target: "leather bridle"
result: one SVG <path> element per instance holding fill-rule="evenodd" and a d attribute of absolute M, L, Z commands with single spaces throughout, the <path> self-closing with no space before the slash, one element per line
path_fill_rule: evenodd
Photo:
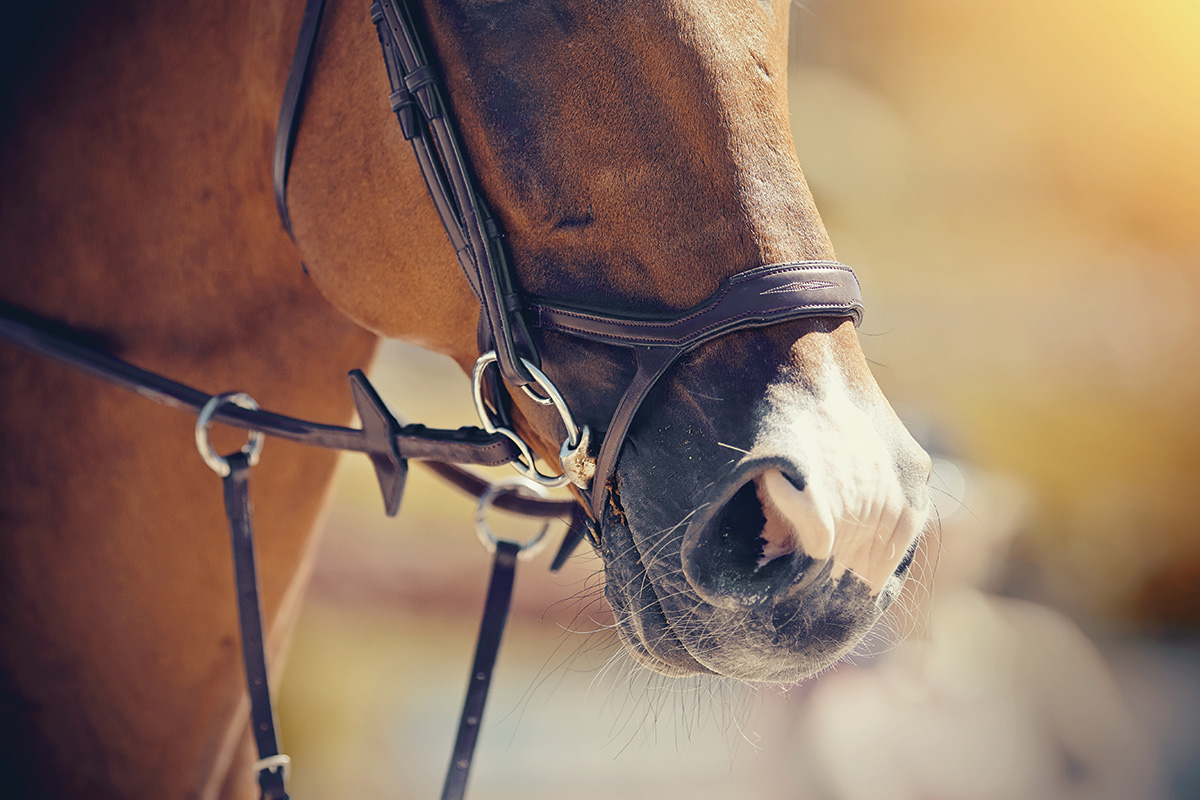
<path fill-rule="evenodd" d="M 370 6 L 391 87 L 390 104 L 413 150 L 459 263 L 481 306 L 480 356 L 472 375 L 474 398 L 483 429 L 436 430 L 397 421 L 360 371 L 349 374 L 362 429 L 323 425 L 265 411 L 241 394 L 209 395 L 79 343 L 77 334 L 19 309 L 0 303 L 0 336 L 151 399 L 198 414 L 197 441 L 206 460 L 223 477 L 226 510 L 233 543 L 243 655 L 259 761 L 255 767 L 263 798 L 283 799 L 286 759 L 278 750 L 266 668 L 246 481 L 260 444 L 221 458 L 207 448 L 207 425 L 214 420 L 255 432 L 316 446 L 367 453 L 375 467 L 388 515 L 397 514 L 410 458 L 422 460 L 444 478 L 480 498 L 480 515 L 491 505 L 533 517 L 570 517 L 572 523 L 551 569 L 558 569 L 585 534 L 598 544 L 598 521 L 623 444 L 638 410 L 653 387 L 684 353 L 728 333 L 804 318 L 821 317 L 861 319 L 863 301 L 852 269 L 834 261 L 807 261 L 759 266 L 728 277 L 708 299 L 684 313 L 639 317 L 553 302 L 525 295 L 510 264 L 501 229 L 474 180 L 442 84 L 411 5 L 414 0 L 373 0 Z M 545 374 L 532 329 L 631 350 L 637 369 L 606 423 L 599 447 L 593 454 L 590 427 L 576 425 L 568 402 Z M 462 798 L 482 713 L 509 606 L 516 560 L 526 545 L 490 539 L 495 558 L 471 676 L 442 798 Z M 277 208 L 285 230 L 292 233 L 287 197 L 289 167 L 325 0 L 308 0 L 279 118 L 273 166 Z M 531 450 L 510 426 L 507 392 L 518 390 L 558 411 L 567 434 L 560 451 L 563 474 L 547 475 L 538 470 Z M 453 465 L 512 463 L 531 483 L 532 494 L 507 484 L 490 484 Z M 562 486 L 570 482 L 586 502 L 586 509 L 571 501 L 543 499 L 541 486 Z"/>
<path fill-rule="evenodd" d="M 373 0 L 371 7 L 391 87 L 390 103 L 406 139 L 411 143 L 432 198 L 463 271 L 481 305 L 480 358 L 475 370 L 476 402 L 485 430 L 502 432 L 522 449 L 525 460 L 514 463 L 526 477 L 549 486 L 573 482 L 586 499 L 593 520 L 598 520 L 620 451 L 637 411 L 651 389 L 681 355 L 729 332 L 811 317 L 849 317 L 859 324 L 863 306 L 857 281 L 851 268 L 834 261 L 806 261 L 757 267 L 729 277 L 710 298 L 684 313 L 656 318 L 640 318 L 526 297 L 510 265 L 499 225 L 475 183 L 436 67 L 432 64 L 409 0 Z M 638 369 L 612 413 L 596 456 L 582 449 L 567 402 L 556 400 L 557 390 L 541 371 L 539 352 L 530 327 L 623 348 L 633 351 Z M 550 477 L 538 472 L 524 443 L 507 427 L 499 387 L 484 386 L 487 365 L 494 363 L 505 388 L 523 390 L 534 400 L 557 407 L 569 434 L 560 452 L 564 474 Z M 315 45 L 324 0 L 309 0 L 278 126 L 274 175 L 277 207 L 290 233 L 286 191 L 292 146 L 299 121 L 304 82 Z"/>

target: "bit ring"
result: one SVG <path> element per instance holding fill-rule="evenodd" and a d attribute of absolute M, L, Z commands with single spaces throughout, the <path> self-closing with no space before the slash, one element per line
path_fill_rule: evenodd
<path fill-rule="evenodd" d="M 531 449 L 514 431 L 496 423 L 483 398 L 484 375 L 488 366 L 498 361 L 497 353 L 493 350 L 485 353 L 479 357 L 472 371 L 472 389 L 475 408 L 482 426 L 488 433 L 499 433 L 510 439 L 516 445 L 524 461 L 516 460 L 510 463 L 521 476 L 542 486 L 553 488 L 564 486 L 573 481 L 566 471 L 557 475 L 546 475 L 537 469 Z M 585 437 L 576 423 L 565 400 L 549 378 L 540 370 L 523 358 L 522 362 L 546 396 L 541 398 L 531 392 L 527 392 L 537 402 L 543 405 L 554 405 L 566 429 L 567 437 L 562 446 L 562 452 L 571 453 L 577 449 Z"/>

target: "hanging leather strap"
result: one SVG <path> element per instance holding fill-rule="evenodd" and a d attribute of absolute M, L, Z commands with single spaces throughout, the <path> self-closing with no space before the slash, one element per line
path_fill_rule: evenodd
<path fill-rule="evenodd" d="M 478 737 L 491 680 L 510 609 L 517 559 L 522 546 L 510 541 L 498 541 L 494 555 L 492 571 L 477 640 L 476 648 L 456 738 L 446 779 L 443 787 L 442 800 L 460 800 L 464 797 L 469 771 Z"/>
<path fill-rule="evenodd" d="M 244 451 L 224 457 L 230 471 L 222 480 L 225 507 L 231 538 L 244 669 L 251 706 L 251 724 L 259 759 L 256 768 L 261 797 L 267 800 L 288 800 L 284 784 L 287 759 L 280 754 L 269 685 L 250 509 L 248 487 L 250 456 Z"/>

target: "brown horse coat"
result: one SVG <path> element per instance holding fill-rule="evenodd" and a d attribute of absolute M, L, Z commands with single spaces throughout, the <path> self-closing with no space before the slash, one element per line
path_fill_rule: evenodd
<path fill-rule="evenodd" d="M 348 422 L 352 410 L 343 374 L 370 361 L 376 333 L 413 340 L 470 365 L 475 359 L 476 304 L 448 246 L 414 162 L 386 105 L 387 84 L 365 3 L 330 2 L 290 176 L 294 247 L 276 219 L 268 174 L 274 125 L 301 9 L 265 3 L 91 4 L 57 28 L 5 107 L 0 242 L 4 300 L 90 332 L 119 357 L 210 391 L 245 390 L 267 408 L 327 422 Z M 784 90 L 787 3 L 463 3 L 431 4 L 426 17 L 474 166 L 505 229 L 521 285 L 531 293 L 629 312 L 687 308 L 707 296 L 723 278 L 758 264 L 833 256 L 791 147 Z M 193 451 L 190 418 L 0 344 L 5 387 L 0 417 L 0 737 L 15 743 L 0 752 L 0 786 L 18 796 L 179 797 L 246 796 L 249 756 L 228 551 L 215 479 Z M 791 679 L 821 668 L 849 649 L 894 593 L 922 519 L 928 462 L 900 427 L 871 378 L 849 322 L 818 320 L 737 334 L 697 350 L 670 375 L 632 434 L 602 526 L 611 600 L 636 658 L 664 672 L 713 671 L 750 678 Z M 761 534 L 799 570 L 812 561 L 776 503 L 812 500 L 819 519 L 862 521 L 825 567 L 795 585 L 820 588 L 826 599 L 797 611 L 797 589 L 770 614 L 688 574 L 678 554 L 711 532 L 683 525 L 696 510 L 725 503 L 741 484 L 758 488 Z M 331 454 L 272 440 L 252 481 L 272 663 L 277 665 L 310 565 L 312 535 L 334 460 Z M 547 336 L 541 345 L 553 377 L 583 414 L 603 420 L 632 365 L 595 348 Z M 552 463 L 561 437 L 555 416 L 518 399 L 518 429 Z M 792 430 L 822 430 L 800 454 Z M 747 534 L 751 573 L 760 533 L 753 525 Z"/>

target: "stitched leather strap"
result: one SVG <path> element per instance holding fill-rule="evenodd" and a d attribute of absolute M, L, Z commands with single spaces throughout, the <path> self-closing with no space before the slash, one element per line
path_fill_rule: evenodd
<path fill-rule="evenodd" d="M 248 490 L 249 463 L 247 453 L 239 451 L 225 458 L 230 470 L 223 480 L 224 502 L 231 538 L 244 669 L 251 706 L 251 725 L 260 762 L 280 756 L 269 686 L 250 510 Z M 259 770 L 257 776 L 262 797 L 268 800 L 288 800 L 284 785 L 284 767 L 280 765 Z"/>
<path fill-rule="evenodd" d="M 859 286 L 852 270 L 844 264 L 831 261 L 807 261 L 763 266 L 739 273 L 725 280 L 713 295 L 697 306 L 677 316 L 656 319 L 611 315 L 547 303 L 530 303 L 528 309 L 531 325 L 595 341 L 622 346 L 668 347 L 686 350 L 735 330 L 773 324 L 795 318 L 816 316 L 851 317 L 857 325 L 861 320 L 863 307 Z"/>
<path fill-rule="evenodd" d="M 410 140 L 431 196 L 465 274 L 482 307 L 486 338 L 497 352 L 499 371 L 509 386 L 523 386 L 535 382 L 521 362 L 523 358 L 540 367 L 537 354 L 518 309 L 522 304 L 494 218 L 472 176 L 436 70 L 426 52 L 413 10 L 406 0 L 373 0 L 370 12 L 377 31 L 392 91 L 389 98 L 406 139 Z"/>

